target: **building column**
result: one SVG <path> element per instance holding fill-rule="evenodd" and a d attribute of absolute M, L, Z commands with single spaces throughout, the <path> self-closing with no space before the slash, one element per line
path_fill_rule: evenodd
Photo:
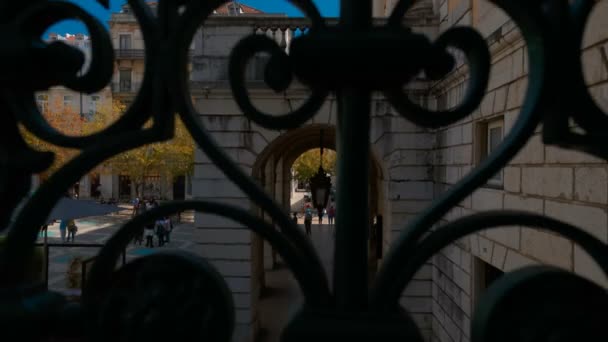
<path fill-rule="evenodd" d="M 102 197 L 107 200 L 107 199 L 111 198 L 113 194 L 114 184 L 114 178 L 112 174 L 100 174 L 100 187 L 99 189 L 101 193 L 101 197 Z"/>
<path fill-rule="evenodd" d="M 91 175 L 87 174 L 82 177 L 82 178 L 79 183 L 79 198 L 83 199 L 87 199 L 91 197 L 90 190 L 91 184 L 90 180 L 90 176 Z"/>

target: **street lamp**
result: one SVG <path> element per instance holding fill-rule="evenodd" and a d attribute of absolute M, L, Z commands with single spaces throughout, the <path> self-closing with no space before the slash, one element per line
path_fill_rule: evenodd
<path fill-rule="evenodd" d="M 320 139 L 320 164 L 319 168 L 317 172 L 310 180 L 310 184 L 312 197 L 312 201 L 315 208 L 320 212 L 326 207 L 328 202 L 331 186 L 331 178 L 327 174 L 323 168 L 323 130 L 321 130 Z"/>

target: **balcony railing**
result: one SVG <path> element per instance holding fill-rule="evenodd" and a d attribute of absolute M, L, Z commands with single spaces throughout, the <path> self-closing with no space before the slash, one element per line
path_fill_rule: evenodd
<path fill-rule="evenodd" d="M 115 52 L 115 57 L 118 59 L 143 59 L 145 56 L 145 50 L 143 49 L 116 49 Z"/>
<path fill-rule="evenodd" d="M 195 56 L 192 61 L 193 65 L 193 70 L 192 81 L 199 82 L 228 82 L 228 68 L 229 56 Z M 260 82 L 264 81 L 264 74 L 266 65 L 268 61 L 268 57 L 264 56 L 260 56 L 253 59 L 249 64 L 244 77 L 246 82 Z"/>
<path fill-rule="evenodd" d="M 118 48 L 120 49 L 115 49 L 115 58 L 118 59 L 144 59 L 145 57 L 145 50 L 143 49 L 122 49 Z M 191 57 L 193 53 L 191 50 L 190 55 Z"/>
<path fill-rule="evenodd" d="M 121 81 L 119 82 L 113 82 L 111 86 L 112 90 L 112 93 L 116 94 L 117 93 L 133 93 L 137 92 L 140 88 L 142 84 L 138 82 L 138 83 L 126 81 Z"/>

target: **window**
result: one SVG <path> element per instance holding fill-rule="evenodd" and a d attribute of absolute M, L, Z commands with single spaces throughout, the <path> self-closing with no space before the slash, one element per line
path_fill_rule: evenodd
<path fill-rule="evenodd" d="M 119 49 L 124 50 L 132 49 L 131 48 L 131 35 L 127 34 L 120 34 L 119 37 Z"/>
<path fill-rule="evenodd" d="M 122 91 L 131 91 L 131 69 L 123 69 L 119 71 L 119 82 L 120 82 L 119 86 L 119 90 Z"/>
<path fill-rule="evenodd" d="M 474 258 L 475 288 L 474 293 L 475 301 L 477 301 L 484 292 L 497 280 L 505 273 L 503 271 L 484 261 L 478 258 Z"/>
<path fill-rule="evenodd" d="M 242 9 L 241 8 L 238 4 L 232 3 L 228 5 L 228 11 L 229 15 L 237 15 L 243 13 Z"/>
<path fill-rule="evenodd" d="M 478 123 L 476 134 L 477 141 L 476 156 L 476 160 L 478 164 L 482 162 L 499 147 L 503 139 L 504 131 L 504 121 L 502 117 L 498 119 Z M 496 187 L 503 187 L 503 171 L 501 170 L 489 179 L 487 184 Z"/>
<path fill-rule="evenodd" d="M 63 98 L 63 103 L 64 109 L 70 109 L 72 108 L 73 96 L 71 95 L 65 95 Z"/>
<path fill-rule="evenodd" d="M 91 95 L 91 100 L 90 104 L 89 113 L 92 115 L 97 112 L 97 109 L 100 98 L 101 97 L 97 95 L 93 95 L 92 97 Z"/>
<path fill-rule="evenodd" d="M 496 150 L 500 144 L 502 140 L 503 136 L 503 125 L 502 121 L 495 121 L 488 124 L 487 135 L 488 133 L 487 142 L 487 147 L 488 155 L 492 154 Z M 502 183 L 502 171 L 492 177 L 491 180 Z"/>
<path fill-rule="evenodd" d="M 48 111 L 48 95 L 46 94 L 40 94 L 36 96 L 36 102 L 39 109 L 42 113 L 44 113 Z"/>
<path fill-rule="evenodd" d="M 296 192 L 306 192 L 307 190 L 307 183 L 303 181 L 297 181 L 296 188 Z"/>

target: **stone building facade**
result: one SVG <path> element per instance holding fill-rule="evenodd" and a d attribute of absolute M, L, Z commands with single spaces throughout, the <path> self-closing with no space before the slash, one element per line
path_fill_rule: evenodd
<path fill-rule="evenodd" d="M 62 113 L 69 111 L 80 114 L 84 118 L 90 118 L 98 111 L 107 106 L 111 105 L 112 99 L 112 93 L 110 87 L 106 88 L 99 92 L 92 94 L 83 94 L 62 86 L 55 86 L 43 92 L 38 92 L 35 94 L 36 104 L 41 111 L 46 111 Z M 84 63 L 80 72 L 83 73 L 88 69 L 91 59 L 91 42 L 90 37 L 82 33 L 61 35 L 56 33 L 50 33 L 45 42 L 50 43 L 60 42 L 79 49 L 84 55 Z M 81 198 L 88 198 L 101 187 L 98 183 L 98 178 L 96 174 L 92 173 L 84 176 L 79 182 L 71 191 L 78 194 Z M 40 183 L 40 175 L 34 175 L 32 181 L 32 189 L 36 188 Z"/>
<path fill-rule="evenodd" d="M 439 20 L 438 34 L 457 25 L 473 26 L 486 38 L 492 57 L 492 68 L 487 93 L 480 107 L 474 114 L 451 126 L 432 132 L 433 147 L 426 156 L 424 174 L 435 198 L 468 174 L 509 132 L 518 116 L 525 96 L 528 70 L 527 48 L 518 29 L 506 14 L 487 1 L 469 0 L 418 1 L 430 7 Z M 477 299 L 498 275 L 526 265 L 542 263 L 557 266 L 588 278 L 604 286 L 608 286 L 606 277 L 584 252 L 568 240 L 553 234 L 523 227 L 507 227 L 473 235 L 446 249 L 432 259 L 432 300 L 427 305 L 432 313 L 430 322 L 424 322 L 432 329 L 431 341 L 470 341 L 470 325 Z M 476 212 L 494 209 L 517 209 L 531 211 L 572 223 L 586 230 L 604 242 L 608 242 L 608 169 L 604 161 L 586 154 L 543 145 L 540 126 L 533 138 L 503 171 L 461 203 L 444 218 L 445 222 Z M 606 22 L 608 15 L 608 1 L 599 1 L 588 25 L 582 48 L 582 61 L 589 90 L 600 107 L 608 110 L 608 33 Z M 458 69 L 440 81 L 428 85 L 427 102 L 432 108 L 443 109 L 454 107 L 461 99 L 467 83 L 466 65 L 461 65 Z M 377 15 L 388 15 L 396 1 L 376 1 Z M 408 177 L 409 170 L 399 170 L 400 177 Z"/>
<path fill-rule="evenodd" d="M 527 50 L 518 29 L 506 15 L 488 2 L 476 0 L 420 0 L 404 18 L 415 30 L 435 39 L 444 31 L 457 25 L 475 26 L 486 39 L 492 55 L 492 70 L 487 94 L 478 110 L 460 122 L 438 130 L 420 128 L 400 117 L 379 94 L 375 97 L 372 112 L 372 176 L 370 180 L 372 214 L 382 215 L 384 219 L 384 244 L 387 249 L 406 224 L 442 193 L 469 173 L 509 132 L 521 108 L 527 85 Z M 291 182 L 290 167 L 297 156 L 308 149 L 318 147 L 320 129 L 326 132 L 324 146 L 335 149 L 336 102 L 330 97 L 318 114 L 301 128 L 291 131 L 270 131 L 259 127 L 243 116 L 232 97 L 225 74 L 226 61 L 231 48 L 243 36 L 256 32 L 272 37 L 288 52 L 292 27 L 306 27 L 306 20 L 260 16 L 256 18 L 211 18 L 195 40 L 192 75 L 194 103 L 204 125 L 221 147 L 279 203 L 288 211 Z M 527 265 L 541 263 L 562 267 L 607 286 L 607 280 L 584 252 L 567 240 L 552 234 L 520 227 L 508 227 L 476 234 L 455 243 L 431 259 L 402 295 L 401 303 L 412 315 L 428 341 L 470 341 L 470 326 L 476 302 L 488 285 L 503 273 Z M 522 209 L 540 213 L 576 224 L 608 242 L 608 170 L 605 162 L 581 153 L 563 150 L 542 144 L 539 127 L 536 135 L 507 167 L 443 218 L 444 223 L 468 214 L 493 209 Z M 208 258 L 222 273 L 234 294 L 237 310 L 237 333 L 234 340 L 243 341 L 252 339 L 261 324 L 257 309 L 264 282 L 264 269 L 268 267 L 268 247 L 248 230 L 230 221 L 199 213 L 196 217 L 198 252 Z M 603 18 L 608 15 L 608 1 L 600 1 L 589 25 L 584 44 L 583 62 L 590 90 L 599 104 L 607 108 L 608 62 L 606 58 L 608 34 Z M 211 199 L 233 204 L 258 212 L 249 199 L 201 151 L 197 151 L 193 193 L 196 198 Z M 418 79 L 408 86 L 409 95 L 432 109 L 448 109 L 457 104 L 467 86 L 467 66 L 460 61 L 458 69 L 436 83 Z M 256 105 L 272 113 L 284 113 L 306 101 L 308 91 L 296 83 L 287 92 L 276 94 L 261 86 L 257 67 L 253 66 L 249 80 L 250 95 Z M 374 1 L 374 13 L 380 24 L 398 1 Z"/>

